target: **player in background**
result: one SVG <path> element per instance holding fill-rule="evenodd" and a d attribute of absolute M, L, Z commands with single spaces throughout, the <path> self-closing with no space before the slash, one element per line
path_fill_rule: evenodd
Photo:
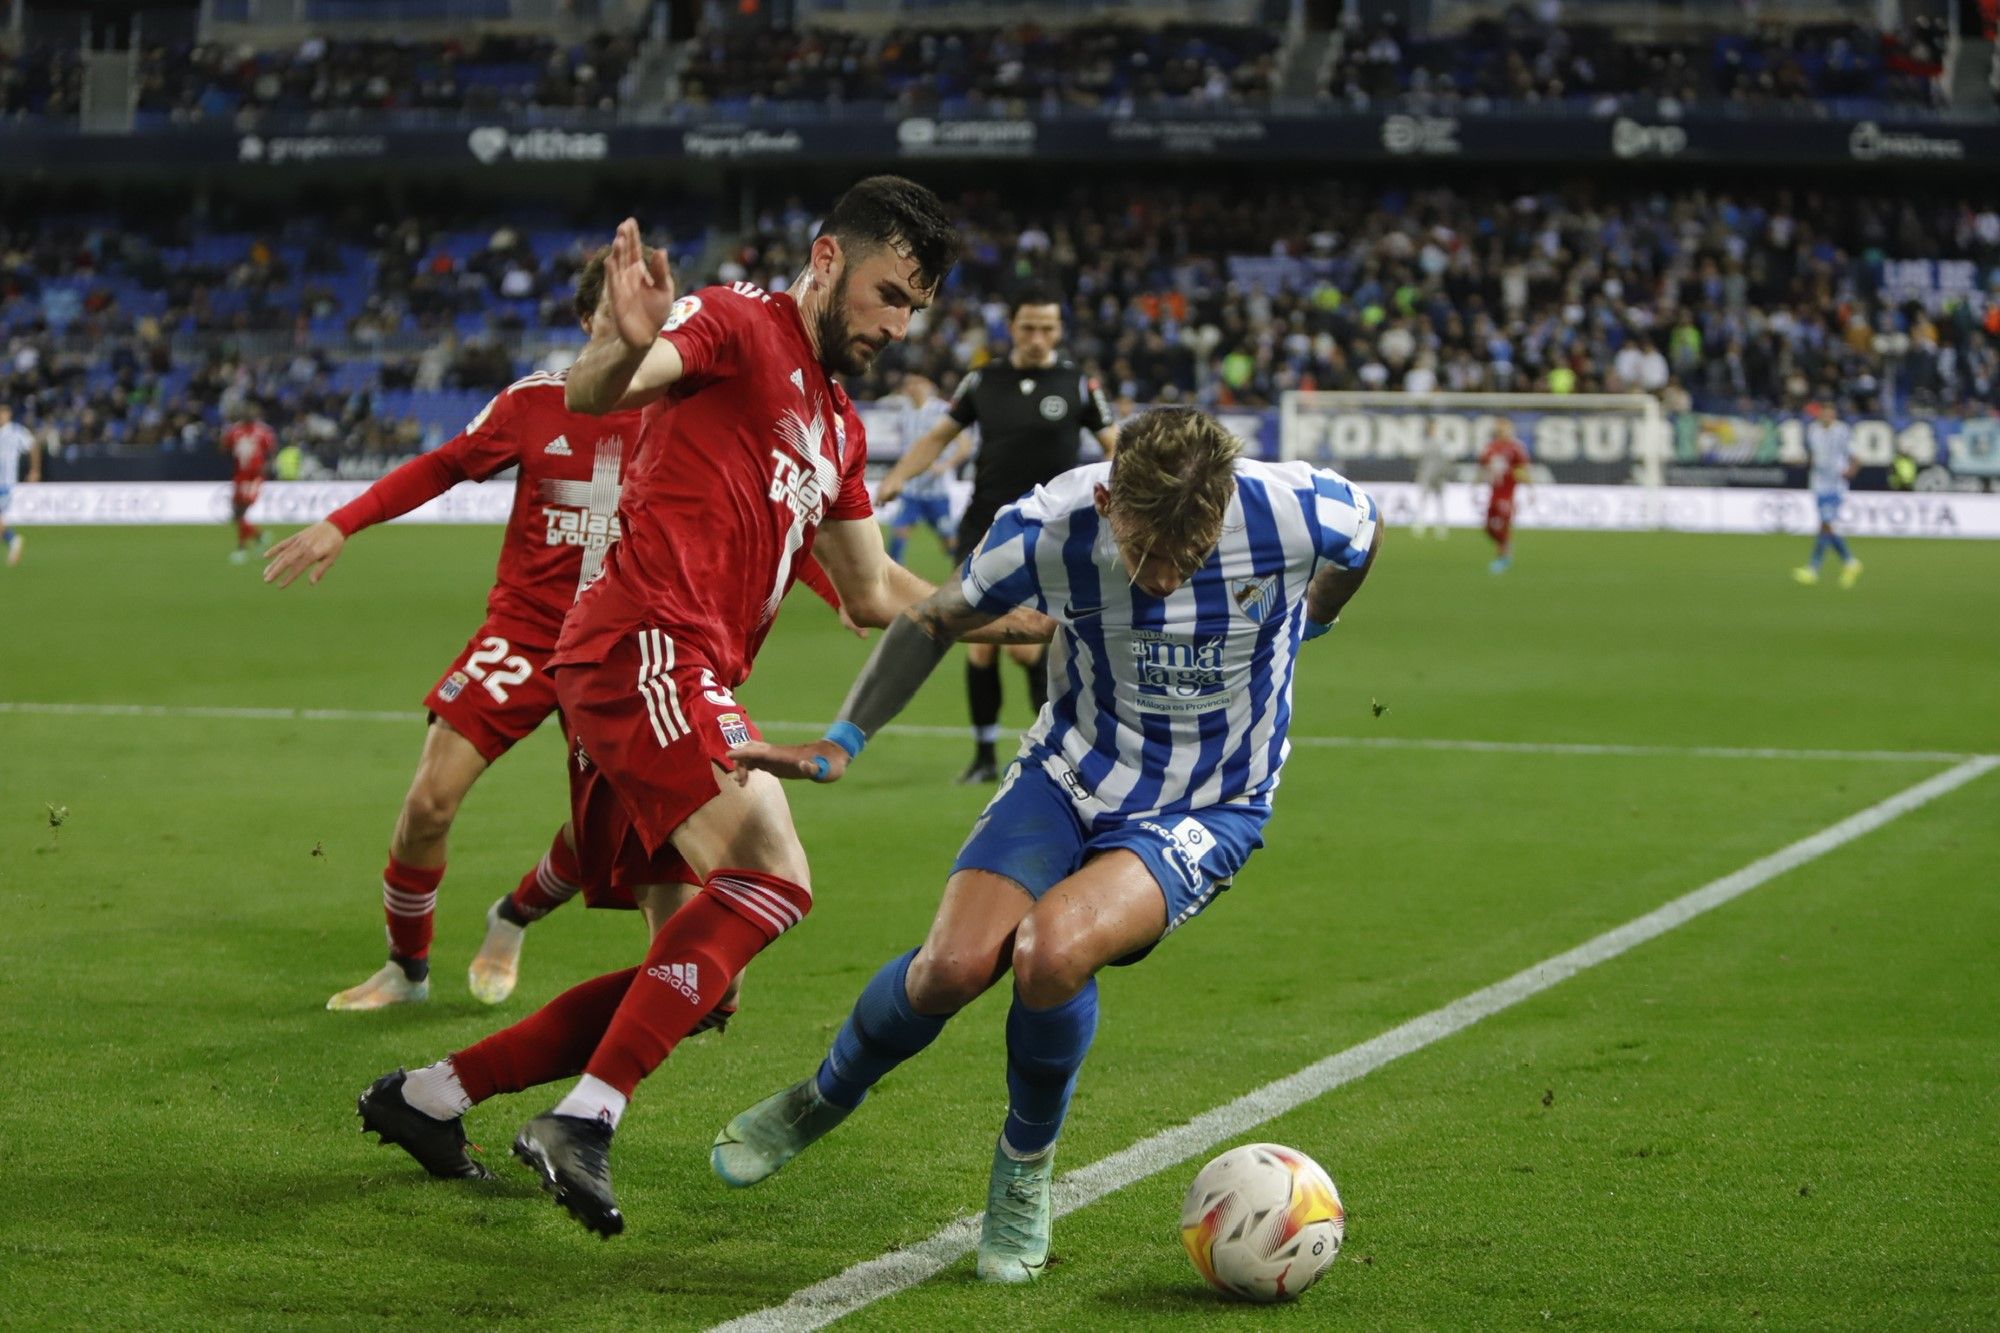
<path fill-rule="evenodd" d="M 377 973 L 328 1000 L 329 1010 L 364 1010 L 427 999 L 436 892 L 446 870 L 447 837 L 463 800 L 485 770 L 556 711 L 555 685 L 544 669 L 579 588 L 597 573 L 618 530 L 617 503 L 641 425 L 635 412 L 602 417 L 571 413 L 564 403 L 564 376 L 533 373 L 496 397 L 462 435 L 390 473 L 327 519 L 281 542 L 271 552 L 264 580 L 288 587 L 302 572 L 317 584 L 355 532 L 411 511 L 462 482 L 518 467 L 513 505 L 484 622 L 424 701 L 431 717 L 420 762 L 392 833 L 382 888 L 390 958 Z M 583 879 L 567 827 L 513 890 L 488 908 L 486 937 L 468 972 L 470 989 L 483 1002 L 498 1004 L 515 989 L 524 928 L 584 890 L 593 905 L 632 906 L 625 885 Z M 581 270 L 574 299 L 575 315 L 584 331 L 610 330 L 603 302 L 605 254 L 600 251 Z"/>
<path fill-rule="evenodd" d="M 1496 555 L 1489 567 L 1491 574 L 1505 573 L 1511 564 L 1512 530 L 1517 486 L 1527 480 L 1529 459 L 1525 449 L 1516 437 L 1512 422 L 1504 417 L 1495 422 L 1492 436 L 1479 458 L 1482 475 L 1490 487 L 1484 529 L 1496 546 Z"/>
<path fill-rule="evenodd" d="M 1331 471 L 1241 459 L 1239 443 L 1215 420 L 1191 409 L 1155 409 L 1124 425 L 1116 461 L 1071 471 L 1001 512 L 961 577 L 908 613 L 883 638 L 841 710 L 845 741 L 798 746 L 743 745 L 731 755 L 742 768 L 836 780 L 865 740 L 904 707 L 955 637 L 1019 606 L 1058 618 L 1053 677 L 1062 683 L 958 854 L 927 939 L 884 965 L 867 985 L 815 1074 L 736 1115 L 714 1140 L 712 1169 L 739 1188 L 762 1181 L 851 1112 L 880 1078 L 931 1044 L 951 1017 L 1011 970 L 1013 999 L 1006 1023 L 1008 1111 L 994 1150 L 976 1272 L 990 1282 L 1032 1281 L 1048 1261 L 1054 1147 L 1097 1022 L 1097 971 L 1136 960 L 1210 905 L 1260 844 L 1286 752 L 1293 675 L 1303 643 L 1327 632 L 1368 574 L 1379 548 L 1379 513 L 1373 500 Z"/>
<path fill-rule="evenodd" d="M 278 445 L 273 429 L 259 417 L 257 404 L 247 401 L 242 406 L 239 419 L 224 430 L 219 448 L 233 460 L 232 519 L 237 535 L 237 545 L 230 558 L 232 563 L 246 563 L 250 557 L 249 548 L 253 541 L 261 552 L 268 541 L 264 530 L 248 521 L 247 514 L 260 495 L 269 462 Z"/>
<path fill-rule="evenodd" d="M 890 559 L 901 563 L 911 531 L 920 524 L 935 532 L 948 557 L 952 555 L 956 525 L 953 520 L 949 481 L 971 452 L 969 438 L 949 460 L 938 462 L 910 479 L 904 486 L 887 521 L 890 531 L 887 551 Z M 905 403 L 898 413 L 900 436 L 906 447 L 925 436 L 945 414 L 947 406 L 928 377 L 912 372 L 904 374 L 900 388 Z"/>
<path fill-rule="evenodd" d="M 495 397 L 461 435 L 389 473 L 326 519 L 278 543 L 268 558 L 264 579 L 286 588 L 302 573 L 315 585 L 337 560 L 350 535 L 411 511 L 461 483 L 519 467 L 486 620 L 424 699 L 430 718 L 419 763 L 392 832 L 382 886 L 389 959 L 374 975 L 328 999 L 329 1010 L 369 1010 L 428 999 L 436 893 L 446 871 L 448 835 L 462 802 L 484 771 L 555 711 L 555 686 L 544 670 L 567 610 L 617 534 L 617 499 L 639 424 L 636 414 L 597 418 L 567 412 L 560 375 L 531 374 Z M 582 880 L 566 828 L 514 890 L 489 907 L 487 936 L 468 973 L 472 992 L 486 1003 L 501 1003 L 515 988 L 523 929 L 577 894 Z M 600 252 L 580 272 L 573 307 L 587 333 L 602 301 L 604 258 Z"/>
<path fill-rule="evenodd" d="M 8 567 L 18 566 L 25 543 L 24 535 L 8 525 L 6 519 L 13 486 L 22 478 L 21 459 L 27 458 L 26 481 L 31 484 L 41 481 L 42 449 L 30 430 L 14 420 L 12 405 L 0 401 L 0 546 L 4 546 Z"/>
<path fill-rule="evenodd" d="M 968 373 L 960 383 L 945 417 L 910 447 L 877 487 L 878 500 L 888 504 L 909 481 L 934 465 L 944 447 L 969 426 L 978 424 L 981 442 L 975 458 L 972 498 L 959 524 L 957 558 L 960 564 L 976 551 L 997 511 L 1079 463 L 1080 430 L 1092 431 L 1108 458 L 1116 448 L 1117 430 L 1110 406 L 1098 384 L 1057 351 L 1063 335 L 1062 308 L 1054 292 L 1032 287 L 1017 294 L 1010 305 L 1010 348 L 1006 360 Z M 987 783 L 998 779 L 996 751 L 1003 696 L 997 648 L 970 643 L 966 659 L 966 685 L 975 752 L 959 783 Z M 1032 704 L 1038 715 L 1049 694 L 1042 646 L 1026 645 L 1007 650 L 1027 674 Z"/>
<path fill-rule="evenodd" d="M 1445 490 L 1449 467 L 1440 433 L 1434 428 L 1426 428 L 1423 434 L 1415 470 L 1415 480 L 1419 488 L 1412 524 L 1412 536 L 1421 537 L 1429 530 L 1441 541 L 1448 537 Z M 1432 522 L 1426 523 L 1427 514 L 1434 517 Z"/>
<path fill-rule="evenodd" d="M 1809 456 L 1808 484 L 1813 493 L 1819 519 L 1818 533 L 1807 565 L 1792 570 L 1796 581 L 1809 585 L 1818 583 L 1820 565 L 1829 549 L 1839 555 L 1843 563 L 1840 579 L 1842 588 L 1851 588 L 1864 569 L 1836 528 L 1850 481 L 1858 467 L 1851 455 L 1851 427 L 1837 416 L 1830 402 L 1818 401 L 1808 405 L 1805 440 Z"/>
<path fill-rule="evenodd" d="M 473 1174 L 460 1117 L 479 1100 L 583 1072 L 577 1086 L 517 1135 L 513 1149 L 582 1225 L 607 1236 L 624 1229 L 608 1169 L 613 1135 L 635 1089 L 715 1005 L 747 962 L 804 918 L 813 903 L 807 865 L 779 781 L 762 773 L 735 782 L 729 752 L 760 734 L 734 692 L 745 680 L 802 557 L 818 555 L 854 623 L 882 627 L 933 589 L 887 558 L 865 485 L 864 427 L 834 374 L 861 374 L 931 300 L 959 252 L 954 220 L 932 192 L 898 177 L 876 176 L 851 187 L 825 218 L 800 278 L 782 295 L 744 283 L 710 287 L 678 299 L 663 258 L 644 259 L 634 220 L 621 224 L 606 273 L 615 335 L 596 334 L 568 375 L 568 403 L 579 411 L 647 410 L 640 450 L 622 508 L 623 534 L 565 622 L 552 668 L 570 737 L 572 814 L 587 879 L 619 866 L 641 904 L 686 873 L 704 886 L 656 936 L 641 963 L 568 990 L 522 1023 L 409 1075 L 387 1074 L 361 1096 L 363 1119 L 393 1126 L 399 1143 L 436 1175 Z M 1040 631 L 1023 618 L 990 629 L 994 637 L 1025 639 Z"/>

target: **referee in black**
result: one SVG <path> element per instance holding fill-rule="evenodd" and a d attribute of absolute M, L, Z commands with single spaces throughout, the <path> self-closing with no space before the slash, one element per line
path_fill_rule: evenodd
<path fill-rule="evenodd" d="M 1007 357 L 965 375 L 944 417 L 910 447 L 878 486 L 878 505 L 894 500 L 906 482 L 934 464 L 947 444 L 968 426 L 980 426 L 971 500 L 958 528 L 956 557 L 961 566 L 978 548 L 998 510 L 1078 464 L 1082 430 L 1092 431 L 1109 458 L 1115 449 L 1116 431 L 1108 402 L 1096 382 L 1057 352 L 1063 333 L 1061 301 L 1050 290 L 1035 288 L 1022 291 L 1011 303 L 1009 325 L 1011 344 Z M 996 645 L 967 644 L 966 678 L 975 754 L 960 783 L 994 782 L 999 774 L 996 756 L 1002 689 Z M 1045 649 L 1039 645 L 1007 645 L 1006 652 L 1026 670 L 1036 712 L 1047 700 Z"/>

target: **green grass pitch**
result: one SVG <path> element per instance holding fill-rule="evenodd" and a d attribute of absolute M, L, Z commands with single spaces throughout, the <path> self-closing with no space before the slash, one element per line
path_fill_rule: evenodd
<path fill-rule="evenodd" d="M 324 999 L 380 964 L 379 868 L 422 737 L 416 721 L 203 716 L 204 707 L 409 711 L 478 622 L 497 531 L 391 528 L 357 539 L 325 585 L 279 593 L 223 559 L 229 536 L 213 530 L 35 530 L 21 568 L 0 571 L 0 702 L 148 705 L 149 714 L 0 712 L 0 1327 L 699 1327 L 752 1311 L 976 1210 L 1004 1102 L 1000 991 L 968 1011 L 832 1138 L 759 1190 L 728 1192 L 707 1173 L 706 1145 L 728 1114 L 811 1069 L 865 977 L 923 934 L 949 861 L 984 796 L 949 784 L 966 756 L 955 735 L 885 735 L 840 787 L 791 791 L 819 893 L 814 915 L 752 966 L 738 1023 L 686 1044 L 637 1096 L 614 1160 L 628 1233 L 599 1244 L 548 1202 L 504 1147 L 554 1093 L 499 1099 L 468 1117 L 498 1181 L 441 1183 L 356 1132 L 353 1097 L 376 1073 L 442 1056 L 642 950 L 636 917 L 568 908 L 530 931 L 520 991 L 489 1011 L 463 985 L 485 907 L 535 861 L 564 811 L 559 740 L 546 728 L 486 776 L 463 810 L 441 892 L 432 1003 L 373 1015 L 327 1014 Z M 1999 774 L 1989 774 L 1644 946 L 1290 1112 L 1251 1135 L 1298 1145 L 1330 1168 L 1351 1211 L 1341 1262 L 1297 1305 L 1260 1310 L 1212 1298 L 1181 1255 L 1174 1226 L 1193 1160 L 1127 1187 L 1057 1223 L 1053 1269 L 1033 1290 L 984 1289 L 966 1262 L 848 1317 L 850 1328 L 1990 1328 L 2000 1324 Z M 1103 1024 L 1057 1162 L 1071 1170 L 1577 944 L 1951 767 L 1950 757 L 1714 756 L 1699 747 L 2000 753 L 2000 544 L 1868 543 L 1857 588 L 1792 584 L 1804 539 L 1523 533 L 1514 572 L 1492 579 L 1476 534 L 1427 543 L 1393 532 L 1371 585 L 1299 670 L 1297 736 L 1633 745 L 1635 754 L 1304 745 L 1293 752 L 1265 848 L 1227 896 L 1144 964 L 1106 977 Z M 794 600 L 740 698 L 760 720 L 825 719 L 866 653 L 806 596 Z M 959 674 L 948 664 L 904 720 L 946 727 L 962 721 Z M 1019 673 L 1008 672 L 1009 722 L 1026 723 Z"/>

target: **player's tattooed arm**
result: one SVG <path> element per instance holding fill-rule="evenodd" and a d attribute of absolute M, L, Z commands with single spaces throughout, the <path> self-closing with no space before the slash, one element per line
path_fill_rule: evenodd
<path fill-rule="evenodd" d="M 904 709 L 955 642 L 962 640 L 994 642 L 1046 642 L 1054 630 L 1054 621 L 1022 608 L 998 618 L 969 604 L 957 579 L 897 617 L 884 634 L 849 693 L 827 738 L 806 745 L 775 746 L 759 741 L 732 748 L 729 756 L 743 776 L 752 770 L 769 771 L 781 777 L 836 781 L 864 743 Z"/>
<path fill-rule="evenodd" d="M 751 771 L 762 770 L 784 778 L 836 781 L 867 739 L 903 709 L 949 650 L 951 638 L 933 638 L 907 613 L 888 627 L 849 693 L 837 719 L 824 739 L 801 745 L 774 745 L 757 740 L 731 748 L 729 755 L 741 783 Z"/>
<path fill-rule="evenodd" d="M 1381 549 L 1385 528 L 1378 523 L 1367 557 L 1357 569 L 1347 569 L 1330 563 L 1323 566 L 1308 583 L 1306 602 L 1308 620 L 1329 628 L 1365 581 Z"/>
<path fill-rule="evenodd" d="M 965 596 L 961 579 L 955 575 L 949 584 L 934 591 L 927 599 L 910 607 L 904 614 L 932 638 L 945 643 L 960 642 L 991 644 L 1046 644 L 1054 638 L 1056 621 L 1023 606 L 998 617 L 971 605 Z"/>
<path fill-rule="evenodd" d="M 871 735 L 902 711 L 952 645 L 961 641 L 992 643 L 1046 643 L 1052 635 L 1054 621 L 1022 608 L 998 617 L 969 603 L 959 579 L 955 579 L 906 611 L 886 634 L 853 686 L 838 718 Z"/>

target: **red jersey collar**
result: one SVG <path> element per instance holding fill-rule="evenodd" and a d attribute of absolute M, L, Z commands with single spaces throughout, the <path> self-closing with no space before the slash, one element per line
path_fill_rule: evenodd
<path fill-rule="evenodd" d="M 786 323 L 804 349 L 808 362 L 813 365 L 828 389 L 836 412 L 844 411 L 848 404 L 848 396 L 843 388 L 824 367 L 813 346 L 797 301 L 787 292 L 766 293 L 768 300 L 787 315 Z"/>

